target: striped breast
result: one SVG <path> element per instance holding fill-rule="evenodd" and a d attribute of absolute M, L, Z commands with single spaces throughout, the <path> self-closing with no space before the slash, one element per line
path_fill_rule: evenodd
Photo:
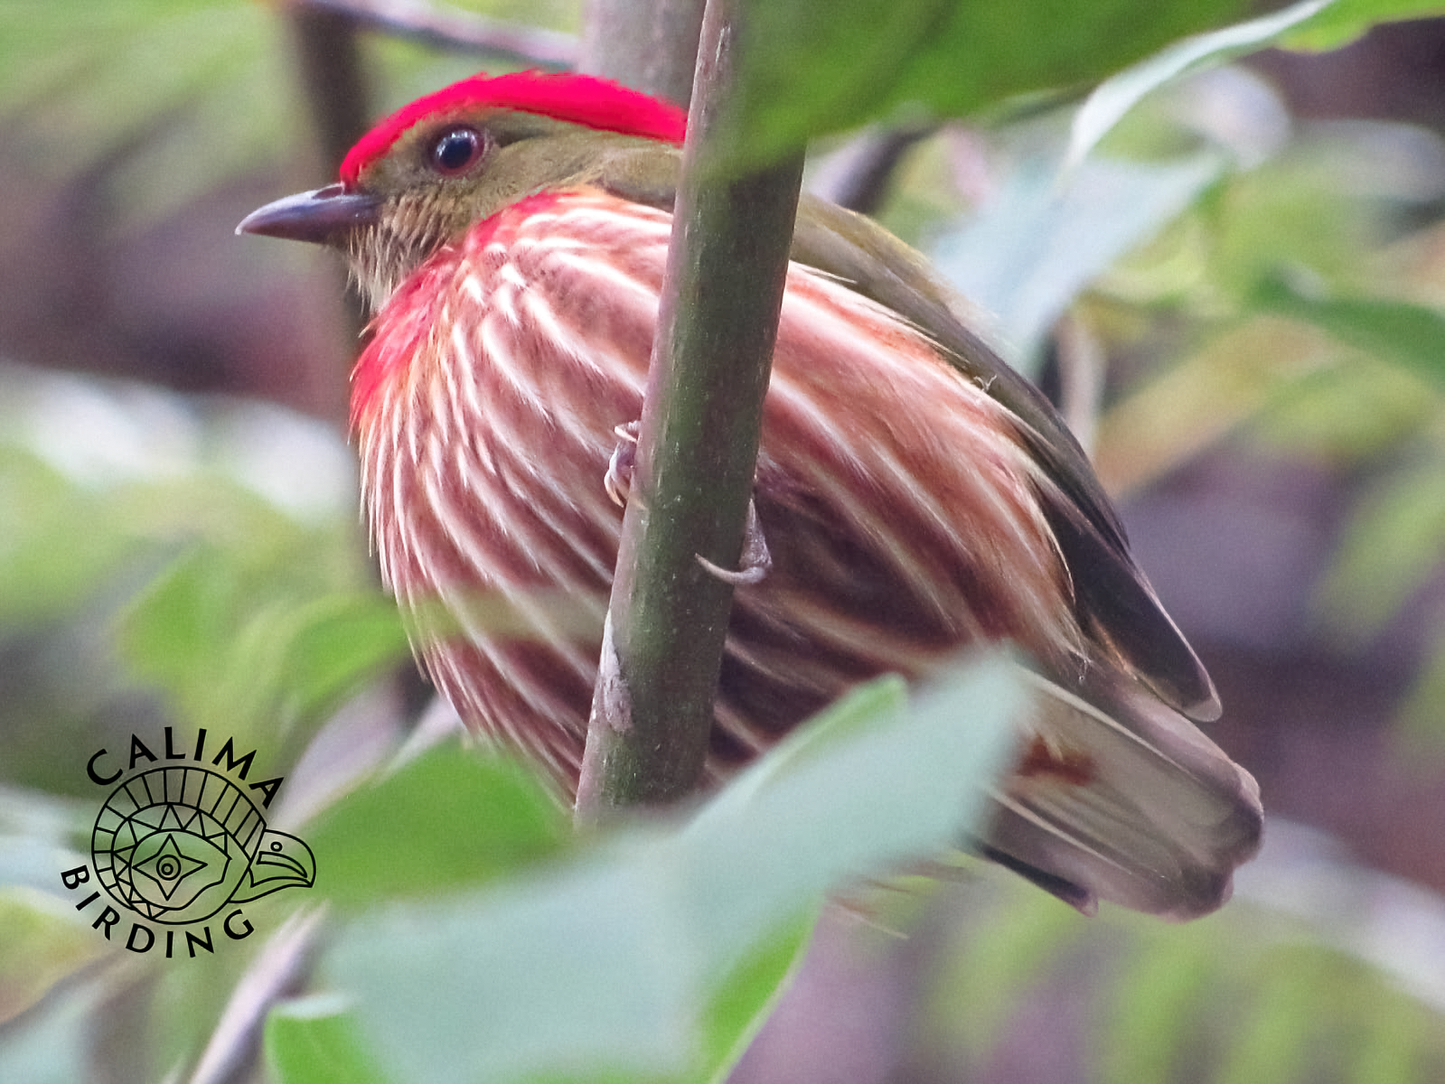
<path fill-rule="evenodd" d="M 566 785 L 575 784 L 621 520 L 602 484 L 619 425 L 639 419 L 670 229 L 669 215 L 594 191 L 531 197 L 476 226 L 463 241 L 436 254 L 398 290 L 381 314 L 354 376 L 354 412 L 362 459 L 364 497 L 384 578 L 411 616 L 415 642 L 432 678 L 470 725 L 538 755 Z M 764 419 L 755 504 L 775 565 L 762 583 L 738 590 L 721 679 L 711 765 L 716 771 L 745 758 L 853 684 L 889 669 L 917 675 L 961 645 L 982 639 L 1012 638 L 1066 682 L 1086 652 L 1073 615 L 1071 585 L 1036 494 L 1050 485 L 1018 442 L 1007 410 L 945 363 L 925 336 L 838 282 L 795 264 L 790 273 Z"/>

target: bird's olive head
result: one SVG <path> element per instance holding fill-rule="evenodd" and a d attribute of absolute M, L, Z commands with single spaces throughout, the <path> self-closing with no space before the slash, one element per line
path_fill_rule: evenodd
<path fill-rule="evenodd" d="M 377 126 L 357 143 L 342 163 L 340 183 L 275 201 L 245 217 L 236 231 L 325 244 L 347 252 L 355 276 L 373 309 L 379 308 L 394 291 L 426 259 L 508 205 L 535 193 L 597 186 L 641 189 L 644 197 L 670 185 L 685 118 L 679 109 L 587 77 L 519 73 L 494 79 L 475 78 L 413 103 Z"/>

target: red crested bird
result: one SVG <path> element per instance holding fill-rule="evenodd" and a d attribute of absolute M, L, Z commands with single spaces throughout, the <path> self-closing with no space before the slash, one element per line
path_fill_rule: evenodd
<path fill-rule="evenodd" d="M 754 495 L 756 519 L 773 561 L 763 579 L 737 587 L 716 699 L 708 769 L 721 775 L 859 682 L 888 671 L 920 678 L 968 644 L 1008 640 L 1027 652 L 1045 688 L 1024 728 L 1013 773 L 991 789 L 992 812 L 978 849 L 1086 911 L 1100 898 L 1176 918 L 1208 913 L 1228 897 L 1233 869 L 1256 851 L 1262 819 L 1256 782 L 1193 726 L 1220 713 L 1212 682 L 1131 556 L 1124 530 L 1079 446 L 1047 401 L 970 330 L 966 308 L 919 255 L 867 219 L 805 196 L 799 214 L 763 424 Z M 361 138 L 343 161 L 338 184 L 274 202 L 247 217 L 237 230 L 341 248 L 375 316 L 353 376 L 352 420 L 362 461 L 363 498 L 384 580 L 410 615 L 414 642 L 431 678 L 470 726 L 537 756 L 567 788 L 576 784 L 623 513 L 614 499 L 619 428 L 638 419 L 657 315 L 686 118 L 677 108 L 592 77 L 525 73 L 467 79 L 404 107 Z"/>

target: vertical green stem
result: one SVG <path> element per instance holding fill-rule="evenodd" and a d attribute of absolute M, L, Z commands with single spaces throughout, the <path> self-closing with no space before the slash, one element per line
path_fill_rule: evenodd
<path fill-rule="evenodd" d="M 733 71 L 736 0 L 709 0 L 702 30 L 690 124 L 641 428 L 577 800 L 579 820 L 593 819 L 608 807 L 673 801 L 695 788 L 703 767 L 733 588 L 704 567 L 698 556 L 724 569 L 737 569 L 754 477 L 762 412 L 784 288 L 802 168 L 801 153 L 776 166 L 741 176 L 716 169 Z"/>
<path fill-rule="evenodd" d="M 298 70 L 325 172 L 333 176 L 349 148 L 367 129 L 370 119 L 370 90 L 354 21 L 348 14 L 300 5 L 288 5 L 286 12 Z M 338 356 L 348 359 L 366 321 L 361 298 L 349 286 L 344 268 L 337 262 L 336 275 L 344 308 L 345 347 Z M 307 381 L 319 387 L 338 389 L 330 412 L 336 424 L 344 430 L 346 423 L 346 381 L 330 371 Z"/>

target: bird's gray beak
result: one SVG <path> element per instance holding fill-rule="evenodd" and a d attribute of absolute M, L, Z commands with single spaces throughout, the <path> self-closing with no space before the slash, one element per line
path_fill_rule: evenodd
<path fill-rule="evenodd" d="M 347 234 L 375 222 L 381 203 L 377 197 L 361 193 L 347 192 L 340 183 L 316 190 L 285 197 L 264 206 L 246 216 L 236 228 L 236 234 L 254 234 L 321 244 L 342 245 Z"/>

